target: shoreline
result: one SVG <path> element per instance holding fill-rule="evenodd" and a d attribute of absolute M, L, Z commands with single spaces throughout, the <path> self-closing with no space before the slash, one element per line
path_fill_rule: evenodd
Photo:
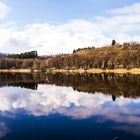
<path fill-rule="evenodd" d="M 140 75 L 140 68 L 128 69 L 96 69 L 98 68 L 90 69 L 68 69 L 70 70 L 64 69 L 59 69 L 49 68 L 51 69 L 46 69 L 46 72 L 44 73 L 94 73 L 92 74 L 96 73 L 94 74 L 103 73 L 112 73 L 116 74 L 114 73 L 119 74 L 136 74 Z M 0 73 L 33 73 L 40 72 L 43 70 L 39 70 L 23 69 L 0 69 Z"/>
<path fill-rule="evenodd" d="M 43 70 L 38 70 L 24 69 L 0 69 L 0 73 L 28 73 L 37 72 L 41 72 Z"/>
<path fill-rule="evenodd" d="M 68 70 L 64 69 L 50 69 L 46 70 L 46 73 L 56 72 L 57 73 L 94 73 L 92 74 L 96 73 L 94 74 L 103 73 L 107 73 L 122 74 L 140 74 L 140 68 L 126 69 L 99 69 L 95 68 L 97 69 L 86 69 L 88 70 L 82 69 L 77 69 L 71 70 L 73 69 Z"/>

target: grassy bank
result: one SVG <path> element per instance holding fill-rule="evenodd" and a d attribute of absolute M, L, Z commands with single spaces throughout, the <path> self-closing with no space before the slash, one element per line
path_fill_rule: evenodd
<path fill-rule="evenodd" d="M 124 74 L 128 74 L 126 73 L 135 74 L 140 74 L 140 68 L 136 68 L 132 69 L 73 69 L 75 70 L 69 69 L 70 70 L 64 69 L 48 69 L 47 68 L 46 73 L 50 72 L 49 73 L 53 72 L 62 73 L 109 73 Z M 25 69 L 0 69 L 0 73 L 26 73 L 37 72 L 41 72 L 41 70 L 37 70 Z"/>
<path fill-rule="evenodd" d="M 83 69 L 77 69 L 71 70 L 73 69 L 68 70 L 64 69 L 48 69 L 47 72 L 51 72 L 66 73 L 109 73 L 124 74 L 128 74 L 126 73 L 135 74 L 140 74 L 140 68 L 136 68 L 132 69 L 85 69 L 87 70 Z"/>
<path fill-rule="evenodd" d="M 25 73 L 38 72 L 42 70 L 38 70 L 24 69 L 0 69 L 0 73 Z"/>

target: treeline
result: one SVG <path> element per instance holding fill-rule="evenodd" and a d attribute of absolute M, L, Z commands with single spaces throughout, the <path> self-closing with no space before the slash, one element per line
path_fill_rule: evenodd
<path fill-rule="evenodd" d="M 6 58 L 2 58 L 4 59 L 0 59 L 0 69 L 25 69 L 40 70 L 44 70 L 46 67 L 46 60 L 34 59 L 20 59 Z"/>
<path fill-rule="evenodd" d="M 85 69 L 94 68 L 111 69 L 120 68 L 125 68 L 129 69 L 134 68 L 140 68 L 140 44 L 136 42 L 127 43 L 119 44 L 113 42 L 112 45 L 99 48 L 91 47 L 82 49 L 74 50 L 75 51 L 71 54 L 65 55 L 59 55 L 52 57 L 47 60 L 47 67 L 49 68 L 68 69 L 77 69 L 81 68 Z"/>
<path fill-rule="evenodd" d="M 32 52 L 28 52 L 17 54 L 10 54 L 6 57 L 11 58 L 18 59 L 16 58 L 21 59 L 32 59 L 30 58 L 34 59 L 38 57 L 37 51 L 30 51 Z"/>
<path fill-rule="evenodd" d="M 37 51 L 30 51 L 32 52 L 28 52 L 17 54 L 8 54 L 0 53 L 0 69 L 25 69 L 40 70 L 45 70 L 46 66 L 46 62 L 44 57 L 44 59 L 40 58 L 39 57 Z"/>

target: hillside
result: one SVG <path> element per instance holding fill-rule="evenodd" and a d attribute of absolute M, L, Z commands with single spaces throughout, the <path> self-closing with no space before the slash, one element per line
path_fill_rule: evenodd
<path fill-rule="evenodd" d="M 0 54 L 0 69 L 22 69 L 41 70 L 52 69 L 75 70 L 81 69 L 85 70 L 96 69 L 108 70 L 117 69 L 129 69 L 140 68 L 140 44 L 135 42 L 130 42 L 132 43 L 115 44 L 99 48 L 91 47 L 74 50 L 72 54 L 66 54 L 51 56 L 38 56 L 36 51 L 27 52 L 19 54 Z"/>
<path fill-rule="evenodd" d="M 140 68 L 140 44 L 136 42 L 130 42 L 132 43 L 128 43 L 118 44 L 112 45 L 99 48 L 91 47 L 82 49 L 74 50 L 72 54 L 64 55 L 59 55 L 52 57 L 47 60 L 47 68 L 67 69 L 89 69 L 93 68 L 106 69 L 113 69 L 124 68 L 129 69 L 136 68 Z"/>

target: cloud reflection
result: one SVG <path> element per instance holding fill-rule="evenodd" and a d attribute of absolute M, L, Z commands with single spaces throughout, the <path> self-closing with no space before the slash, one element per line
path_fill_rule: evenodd
<path fill-rule="evenodd" d="M 8 128 L 6 126 L 4 122 L 0 122 L 0 138 L 4 137 L 8 132 Z"/>
<path fill-rule="evenodd" d="M 39 116 L 49 116 L 47 115 L 58 113 L 72 118 L 73 119 L 86 119 L 93 116 L 101 116 L 102 120 L 98 120 L 100 124 L 101 123 L 106 121 L 109 120 L 114 122 L 123 124 L 123 126 L 118 126 L 113 129 L 119 129 L 133 133 L 134 131 L 130 131 L 133 130 L 133 126 L 134 126 L 138 129 L 135 133 L 140 129 L 139 124 L 140 126 L 140 109 L 139 111 L 140 103 L 140 98 L 134 99 L 126 98 L 122 97 L 122 96 L 116 99 L 114 103 L 112 100 L 112 96 L 108 96 L 101 93 L 92 94 L 77 92 L 79 91 L 74 91 L 72 88 L 52 86 L 53 85 L 39 85 L 37 91 L 30 90 L 17 88 L 4 88 L 0 89 L 0 111 L 3 112 L 16 112 L 16 110 L 21 108 L 25 110 L 28 114 L 28 115 Z M 127 130 L 126 124 L 130 126 Z M 135 107 L 135 109 L 132 108 Z"/>

